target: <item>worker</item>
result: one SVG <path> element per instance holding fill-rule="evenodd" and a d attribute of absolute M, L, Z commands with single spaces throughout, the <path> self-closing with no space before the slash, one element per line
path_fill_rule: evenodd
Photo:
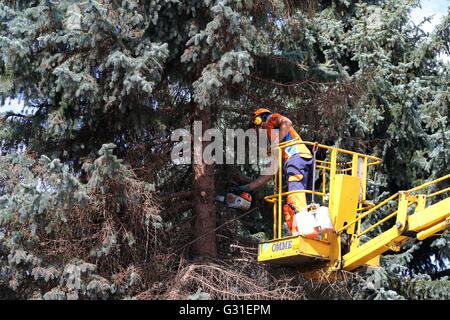
<path fill-rule="evenodd" d="M 282 152 L 282 160 L 284 164 L 283 168 L 287 183 L 288 191 L 301 190 L 312 190 L 313 157 L 310 151 L 305 144 L 296 144 L 291 146 L 284 148 Z M 267 130 L 267 136 L 270 143 L 273 144 L 282 143 L 296 139 L 302 141 L 299 135 L 292 126 L 292 122 L 286 117 L 278 113 L 273 113 L 267 109 L 261 108 L 252 114 L 250 126 L 256 130 Z M 293 233 L 292 227 L 295 214 L 294 207 L 297 211 L 301 211 L 307 204 L 307 198 L 305 193 L 294 193 L 287 196 L 286 202 L 283 206 L 283 213 L 288 227 L 291 233 Z M 264 172 L 255 180 L 248 184 L 237 187 L 242 191 L 249 192 L 264 185 L 271 180 L 275 172 L 271 173 Z"/>

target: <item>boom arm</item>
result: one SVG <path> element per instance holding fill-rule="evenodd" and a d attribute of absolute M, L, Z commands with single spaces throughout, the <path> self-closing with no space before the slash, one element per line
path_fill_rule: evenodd
<path fill-rule="evenodd" d="M 406 217 L 406 212 L 408 208 L 406 202 L 417 199 L 417 197 L 401 194 L 399 202 L 399 210 L 396 217 L 404 216 L 403 223 L 397 219 L 396 225 L 360 246 L 352 250 L 343 256 L 343 269 L 348 270 L 352 270 L 362 265 L 371 259 L 390 249 L 395 249 L 406 242 L 415 237 L 419 240 L 423 240 L 432 235 L 444 229 L 450 225 L 450 198 L 447 198 L 437 203 L 426 208 L 420 208 L 420 202 L 414 214 Z"/>

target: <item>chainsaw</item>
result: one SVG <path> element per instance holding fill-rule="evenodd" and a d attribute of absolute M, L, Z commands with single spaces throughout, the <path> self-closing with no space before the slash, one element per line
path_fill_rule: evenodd
<path fill-rule="evenodd" d="M 223 203 L 228 207 L 231 208 L 239 209 L 240 210 L 245 211 L 249 210 L 250 206 L 251 206 L 252 198 L 250 194 L 246 192 L 241 191 L 235 187 L 228 189 L 226 196 L 218 196 L 216 197 L 216 201 Z"/>

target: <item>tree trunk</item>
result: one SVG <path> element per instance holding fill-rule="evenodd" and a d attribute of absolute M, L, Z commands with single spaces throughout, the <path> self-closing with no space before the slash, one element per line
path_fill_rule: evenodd
<path fill-rule="evenodd" d="M 194 204 L 194 211 L 196 215 L 193 228 L 195 239 L 199 238 L 193 245 L 194 254 L 198 257 L 213 257 L 217 256 L 215 227 L 216 227 L 216 213 L 215 200 L 214 177 L 213 165 L 209 165 L 204 163 L 202 155 L 205 148 L 210 142 L 204 142 L 202 139 L 204 131 L 211 127 L 211 111 L 209 106 L 202 108 L 195 104 L 194 115 L 194 121 L 201 121 L 202 128 L 201 132 L 194 133 L 194 124 L 192 130 L 193 133 L 194 157 L 192 158 L 194 175 L 192 188 Z"/>

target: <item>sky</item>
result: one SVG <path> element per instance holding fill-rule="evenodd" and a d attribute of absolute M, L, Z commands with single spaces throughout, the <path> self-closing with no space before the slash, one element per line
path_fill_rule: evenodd
<path fill-rule="evenodd" d="M 425 17 L 433 16 L 431 22 L 423 24 L 422 29 L 426 32 L 431 32 L 435 26 L 439 23 L 441 19 L 446 13 L 449 9 L 450 5 L 450 0 L 421 0 L 421 8 L 414 9 L 411 13 L 411 19 L 415 24 L 419 24 L 423 19 Z M 0 113 L 10 111 L 17 112 L 15 113 L 21 112 L 24 106 L 23 103 L 15 99 L 13 100 L 8 99 L 4 105 L 0 107 Z M 441 55 L 442 59 L 447 62 L 450 62 L 450 56 Z"/>
<path fill-rule="evenodd" d="M 450 0 L 421 0 L 421 8 L 415 8 L 411 13 L 411 17 L 413 21 L 417 24 L 421 22 L 424 17 L 433 16 L 431 23 L 427 23 L 422 26 L 422 29 L 427 32 L 431 32 L 436 24 L 438 24 L 447 11 L 450 4 Z"/>

